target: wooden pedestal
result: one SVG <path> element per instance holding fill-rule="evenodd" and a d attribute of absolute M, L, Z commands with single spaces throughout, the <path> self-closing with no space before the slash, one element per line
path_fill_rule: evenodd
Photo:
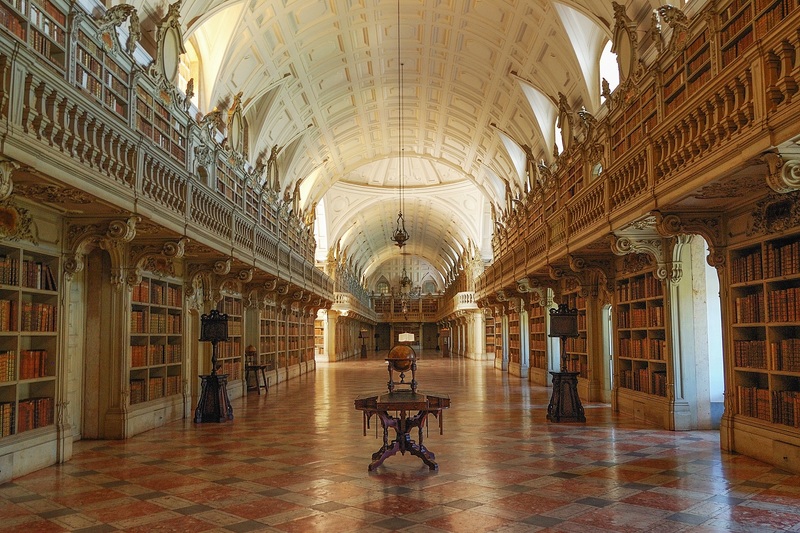
<path fill-rule="evenodd" d="M 553 388 L 551 399 L 548 407 L 547 420 L 553 422 L 586 422 L 584 411 L 577 390 L 577 382 L 578 372 L 551 372 Z"/>
<path fill-rule="evenodd" d="M 227 375 L 209 374 L 211 375 L 201 375 L 201 394 L 195 412 L 194 423 L 212 422 L 221 422 L 234 419 L 233 410 L 227 392 Z"/>

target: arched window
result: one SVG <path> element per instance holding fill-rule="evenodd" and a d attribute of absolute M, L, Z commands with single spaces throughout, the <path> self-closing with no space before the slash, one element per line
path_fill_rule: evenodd
<path fill-rule="evenodd" d="M 600 89 L 602 97 L 604 102 L 606 91 L 613 92 L 619 84 L 619 67 L 617 61 L 617 55 L 611 52 L 612 42 L 610 39 L 606 44 L 600 57 L 599 63 L 599 67 L 601 83 Z M 603 79 L 608 85 L 607 89 L 603 87 Z"/>
<path fill-rule="evenodd" d="M 425 280 L 422 286 L 422 293 L 425 294 L 434 294 L 436 291 L 436 285 L 434 281 L 430 280 Z"/>
<path fill-rule="evenodd" d="M 194 94 L 190 100 L 197 108 L 199 99 L 198 98 L 200 78 L 200 64 L 199 57 L 190 39 L 184 43 L 186 53 L 181 55 L 178 68 L 178 78 L 177 82 L 179 89 L 186 93 L 188 83 L 190 79 L 194 79 Z"/>
<path fill-rule="evenodd" d="M 390 286 L 388 282 L 384 278 L 377 283 L 377 291 L 379 295 L 385 296 L 390 294 Z"/>

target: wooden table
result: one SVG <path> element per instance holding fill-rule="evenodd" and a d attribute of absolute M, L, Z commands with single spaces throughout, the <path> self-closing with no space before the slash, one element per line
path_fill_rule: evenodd
<path fill-rule="evenodd" d="M 374 414 L 380 420 L 383 431 L 383 445 L 378 451 L 372 454 L 372 461 L 367 469 L 371 472 L 381 465 L 385 459 L 399 452 L 403 455 L 407 452 L 418 457 L 432 470 L 438 470 L 438 465 L 435 461 L 435 455 L 423 445 L 423 429 L 426 425 L 428 416 L 432 415 L 438 419 L 439 431 L 443 433 L 442 411 L 450 406 L 450 399 L 448 394 L 415 392 L 407 390 L 384 392 L 361 395 L 355 399 L 355 408 L 363 412 L 363 432 L 365 436 L 371 418 Z M 418 443 L 411 439 L 411 430 L 418 428 Z M 389 442 L 389 427 L 395 431 L 395 439 Z"/>

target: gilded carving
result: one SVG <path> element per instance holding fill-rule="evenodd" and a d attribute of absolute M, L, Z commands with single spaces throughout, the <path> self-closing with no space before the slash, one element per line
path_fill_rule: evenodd
<path fill-rule="evenodd" d="M 752 221 L 747 231 L 748 236 L 759 234 L 769 234 L 779 232 L 800 225 L 800 191 L 783 194 L 773 193 L 757 203 L 752 214 Z"/>
<path fill-rule="evenodd" d="M 98 21 L 98 36 L 103 44 L 103 48 L 109 53 L 117 49 L 118 45 L 118 41 L 117 28 L 121 26 L 129 18 L 128 38 L 125 47 L 125 51 L 129 54 L 133 54 L 141 37 L 141 31 L 140 22 L 136 8 L 129 4 L 121 4 L 109 8 Z"/>
<path fill-rule="evenodd" d="M 680 52 L 685 48 L 690 37 L 689 26 L 689 20 L 683 11 L 670 5 L 662 5 L 657 10 L 659 18 L 670 25 L 672 29 L 672 34 L 669 46 L 669 50 L 673 52 Z"/>
<path fill-rule="evenodd" d="M 12 176 L 13 172 L 22 166 L 15 161 L 2 157 L 0 157 L 0 200 L 4 200 L 10 197 L 14 187 L 13 185 Z"/>
<path fill-rule="evenodd" d="M 33 184 L 28 183 L 16 185 L 16 192 L 20 195 L 30 199 L 53 204 L 91 204 L 95 199 L 87 193 L 79 189 L 67 187 L 61 187 L 49 184 Z"/>
<path fill-rule="evenodd" d="M 14 241 L 27 240 L 34 244 L 38 244 L 38 229 L 30 213 L 27 209 L 17 206 L 13 203 L 12 198 L 0 201 L 0 238 L 4 238 Z"/>

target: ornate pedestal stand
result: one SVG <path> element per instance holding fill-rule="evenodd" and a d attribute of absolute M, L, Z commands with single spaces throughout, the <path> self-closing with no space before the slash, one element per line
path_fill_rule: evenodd
<path fill-rule="evenodd" d="M 574 338 L 579 336 L 577 324 L 577 309 L 569 309 L 567 304 L 560 304 L 558 309 L 550 309 L 550 337 L 561 337 L 561 353 L 560 372 L 551 372 L 553 389 L 547 413 L 547 420 L 551 422 L 586 422 L 583 408 L 577 390 L 577 378 L 580 372 L 573 372 L 565 371 L 567 358 L 566 349 L 566 338 Z"/>
<path fill-rule="evenodd" d="M 201 336 L 199 340 L 212 343 L 211 374 L 207 375 L 200 375 L 201 381 L 201 394 L 195 412 L 194 423 L 210 422 L 223 422 L 234 418 L 233 411 L 227 392 L 227 375 L 217 373 L 218 342 L 228 340 L 227 328 L 228 314 L 220 314 L 215 309 L 208 314 L 201 315 Z"/>

